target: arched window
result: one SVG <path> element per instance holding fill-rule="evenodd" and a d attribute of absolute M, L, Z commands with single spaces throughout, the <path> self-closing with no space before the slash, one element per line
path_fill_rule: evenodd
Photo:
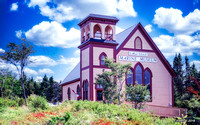
<path fill-rule="evenodd" d="M 137 65 L 135 69 L 135 83 L 137 83 L 141 85 L 142 85 L 142 67 L 139 65 Z"/>
<path fill-rule="evenodd" d="M 86 39 L 87 41 L 90 37 L 90 30 L 89 25 L 87 25 L 86 30 Z"/>
<path fill-rule="evenodd" d="M 102 66 L 106 65 L 105 64 L 105 62 L 104 59 L 108 56 L 104 53 L 105 52 L 101 53 L 99 57 L 101 67 Z"/>
<path fill-rule="evenodd" d="M 126 80 L 127 85 L 129 85 L 133 84 L 133 72 L 130 68 L 127 74 L 127 82 Z"/>
<path fill-rule="evenodd" d="M 135 49 L 142 49 L 142 42 L 140 38 L 141 37 L 136 37 L 135 41 L 134 45 L 135 43 Z"/>
<path fill-rule="evenodd" d="M 150 100 L 152 100 L 152 93 L 151 89 L 152 85 L 152 74 L 150 70 L 151 69 L 146 68 L 148 69 L 145 69 L 144 76 L 144 85 L 147 85 L 147 89 L 148 89 L 150 93 L 149 97 L 150 95 Z"/>
<path fill-rule="evenodd" d="M 108 40 L 113 40 L 113 31 L 111 27 L 112 26 L 107 26 L 105 29 L 105 39 Z"/>
<path fill-rule="evenodd" d="M 81 32 L 81 41 L 84 42 L 85 40 L 85 29 L 83 28 Z"/>
<path fill-rule="evenodd" d="M 80 88 L 78 84 L 77 87 L 77 93 L 80 97 Z M 78 100 L 79 100 L 78 96 L 77 99 Z"/>
<path fill-rule="evenodd" d="M 93 30 L 94 34 L 94 38 L 97 39 L 102 39 L 102 34 L 100 26 L 97 24 L 94 26 L 94 32 Z"/>
<path fill-rule="evenodd" d="M 68 95 L 68 100 L 71 100 L 71 92 L 69 87 L 68 89 L 68 93 L 67 91 Z"/>
<path fill-rule="evenodd" d="M 83 100 L 88 100 L 88 81 L 86 80 L 83 84 Z"/>

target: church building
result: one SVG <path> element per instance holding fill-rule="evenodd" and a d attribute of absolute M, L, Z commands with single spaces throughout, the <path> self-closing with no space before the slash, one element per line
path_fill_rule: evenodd
<path fill-rule="evenodd" d="M 133 84 L 137 83 L 143 85 L 148 85 L 148 89 L 150 92 L 151 100 L 145 104 L 152 106 L 169 107 L 174 107 L 174 97 L 173 78 L 176 75 L 166 59 L 147 32 L 141 24 L 141 23 L 136 24 L 121 32 L 116 35 L 116 24 L 119 20 L 115 17 L 111 16 L 100 15 L 94 14 L 90 14 L 79 23 L 80 28 L 81 32 L 81 37 L 80 44 L 78 47 L 80 50 L 80 61 L 70 73 L 66 77 L 61 84 L 62 88 L 62 100 L 78 100 L 76 93 L 80 96 L 82 100 L 99 101 L 103 100 L 102 91 L 103 91 L 102 86 L 94 84 L 96 82 L 97 74 L 101 74 L 103 69 L 108 70 L 110 69 L 104 66 L 104 62 L 103 59 L 107 57 L 112 58 L 119 62 L 123 64 L 131 63 L 130 73 L 126 77 L 126 81 L 124 87 L 128 84 Z"/>

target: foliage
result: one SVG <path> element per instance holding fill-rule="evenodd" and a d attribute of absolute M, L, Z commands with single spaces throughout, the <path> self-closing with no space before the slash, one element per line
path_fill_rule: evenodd
<path fill-rule="evenodd" d="M 48 107 L 47 100 L 44 98 L 40 96 L 32 95 L 30 95 L 27 100 L 28 100 L 28 105 L 31 109 L 33 112 L 40 110 L 44 110 L 49 108 Z"/>
<path fill-rule="evenodd" d="M 187 108 L 188 111 L 187 112 L 189 117 L 200 117 L 200 101 L 198 97 L 195 95 L 198 95 L 198 92 L 200 89 L 198 85 L 199 83 L 197 80 L 200 80 L 200 71 L 199 74 L 196 68 L 194 63 L 190 66 L 189 60 L 187 56 L 185 58 L 185 69 L 183 69 L 183 65 L 181 56 L 179 53 L 177 57 L 177 54 L 174 59 L 173 68 L 176 74 L 176 76 L 174 79 L 175 102 L 175 106 L 182 108 Z M 196 80 L 196 82 L 193 80 L 196 79 Z M 196 93 L 197 93 L 197 94 L 193 94 Z"/>
<path fill-rule="evenodd" d="M 16 68 L 17 69 L 21 84 L 23 92 L 23 94 L 26 104 L 27 104 L 26 96 L 25 91 L 24 85 L 25 79 L 24 81 L 25 75 L 24 71 L 25 69 L 25 68 L 30 62 L 29 58 L 30 54 L 34 53 L 33 46 L 24 39 L 21 38 L 22 41 L 20 45 L 16 45 L 15 43 L 10 43 L 7 45 L 8 51 L 5 52 L 4 51 L 3 56 L 1 56 L 2 59 L 9 63 L 14 65 Z"/>
<path fill-rule="evenodd" d="M 121 99 L 122 93 L 121 93 L 123 85 L 125 81 L 124 76 L 125 78 L 125 74 L 131 66 L 131 64 L 130 63 L 125 65 L 120 64 L 115 62 L 114 59 L 110 59 L 106 58 L 104 59 L 105 65 L 106 67 L 110 68 L 111 71 L 103 71 L 103 73 L 102 74 L 98 74 L 96 80 L 96 84 L 102 85 L 104 91 L 103 92 L 104 95 L 106 99 L 110 103 L 114 102 L 113 101 L 114 96 L 117 94 L 118 100 L 118 104 L 121 104 Z"/>
<path fill-rule="evenodd" d="M 150 100 L 150 93 L 148 89 L 147 90 L 147 86 L 148 85 L 144 86 L 137 84 L 133 85 L 135 86 L 131 85 L 130 85 L 126 87 L 127 99 L 128 100 L 132 102 L 132 109 L 133 107 L 133 103 L 134 101 L 135 109 L 139 108 L 138 109 L 140 109 L 144 107 L 142 106 L 146 103 L 145 102 Z M 138 106 L 139 104 L 139 107 Z"/>
<path fill-rule="evenodd" d="M 159 117 L 152 117 L 152 115 L 148 113 L 140 112 L 139 110 L 133 109 L 128 105 L 123 105 L 105 104 L 97 102 L 87 101 L 67 101 L 61 104 L 71 108 L 66 111 L 68 120 L 65 122 L 64 118 L 66 117 L 66 113 L 64 116 L 58 117 L 54 117 L 50 120 L 49 120 L 48 124 L 97 124 L 134 124 L 163 124 L 161 125 L 166 124 L 166 125 L 171 124 L 173 125 L 178 124 L 176 125 L 180 124 L 176 122 L 175 123 L 173 118 L 160 119 Z"/>

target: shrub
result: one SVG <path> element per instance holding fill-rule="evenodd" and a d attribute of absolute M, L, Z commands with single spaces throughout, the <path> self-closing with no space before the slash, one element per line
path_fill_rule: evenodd
<path fill-rule="evenodd" d="M 47 100 L 44 98 L 40 96 L 32 95 L 28 97 L 28 105 L 32 110 L 34 112 L 38 110 L 43 110 L 48 109 L 48 107 Z"/>
<path fill-rule="evenodd" d="M 48 124 L 50 125 L 61 124 L 66 124 L 69 120 L 71 117 L 70 113 L 69 112 L 65 112 L 65 115 L 63 117 L 59 117 L 55 116 L 57 117 L 53 117 L 51 118 L 53 119 L 49 120 Z"/>

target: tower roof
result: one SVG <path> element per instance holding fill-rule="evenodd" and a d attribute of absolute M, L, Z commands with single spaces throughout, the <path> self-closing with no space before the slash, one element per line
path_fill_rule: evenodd
<path fill-rule="evenodd" d="M 104 22 L 106 21 L 110 23 L 116 24 L 119 20 L 119 19 L 113 16 L 109 16 L 96 14 L 90 14 L 85 18 L 78 24 L 80 27 L 85 23 L 88 21 L 97 21 L 98 20 Z"/>

